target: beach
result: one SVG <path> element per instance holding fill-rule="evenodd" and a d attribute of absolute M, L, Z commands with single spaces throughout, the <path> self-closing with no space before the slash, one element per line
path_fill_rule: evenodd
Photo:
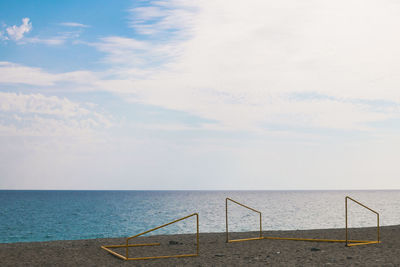
<path fill-rule="evenodd" d="M 15 243 L 6 243 L 0 244 L 0 260 L 1 266 L 263 266 L 267 265 L 278 266 L 400 266 L 400 225 L 381 227 L 381 243 L 349 247 L 345 247 L 345 243 L 315 242 L 280 240 L 257 240 L 242 242 L 226 243 L 226 233 L 200 233 L 199 257 L 192 257 L 125 261 L 101 249 L 101 245 L 111 245 L 124 244 L 125 238 L 111 238 L 62 241 Z M 191 254 L 196 252 L 196 234 L 141 236 L 130 243 L 150 243 L 159 242 L 159 246 L 129 248 L 129 257 L 142 257 L 162 255 Z M 279 231 L 264 231 L 262 236 L 340 239 L 345 239 L 345 229 L 322 229 L 320 230 Z M 349 229 L 349 235 L 350 239 L 375 240 L 377 235 L 375 227 L 361 228 Z M 246 232 L 242 233 L 230 233 L 230 239 L 256 237 L 260 233 L 254 232 Z M 118 247 L 115 251 L 124 255 L 125 250 Z"/>

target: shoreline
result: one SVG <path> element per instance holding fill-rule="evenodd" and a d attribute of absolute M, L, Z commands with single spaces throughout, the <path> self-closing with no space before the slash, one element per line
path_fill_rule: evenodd
<path fill-rule="evenodd" d="M 84 241 L 97 240 L 113 240 L 124 239 L 128 236 L 122 237 L 102 237 L 94 238 L 72 239 L 49 240 L 43 241 L 29 241 L 7 242 L 0 242 L 0 246 L 8 244 L 29 244 L 40 243 L 57 242 L 81 241 L 86 240 Z M 263 230 L 263 233 L 287 233 L 306 232 L 310 232 L 315 231 L 319 232 L 326 231 L 341 231 L 345 232 L 345 228 L 318 228 L 316 229 L 311 229 L 279 230 Z M 152 237 L 161 236 L 159 237 L 167 236 L 171 236 L 190 235 L 196 233 L 187 233 L 183 234 L 156 234 L 149 236 L 144 237 Z M 353 230 L 362 229 L 377 229 L 373 225 L 368 227 L 364 227 L 348 228 Z M 225 232 L 200 232 L 200 235 L 217 234 L 225 234 Z M 248 232 L 229 232 L 229 234 L 235 234 L 252 233 L 256 234 L 260 232 L 256 231 L 250 231 Z M 400 223 L 395 225 L 388 225 L 380 226 L 380 229 L 384 228 L 393 227 L 400 227 Z"/>
<path fill-rule="evenodd" d="M 124 261 L 100 248 L 104 245 L 116 245 L 125 243 L 125 238 L 106 238 L 75 240 L 67 240 L 36 242 L 0 243 L 0 261 L 3 266 L 46 266 L 50 265 L 65 266 L 109 266 L 113 265 L 146 266 L 249 266 L 263 266 L 267 265 L 280 266 L 314 266 L 329 265 L 333 266 L 348 265 L 400 265 L 400 234 L 400 225 L 380 227 L 381 237 L 381 243 L 351 247 L 347 247 L 342 243 L 297 241 L 283 240 L 255 240 L 242 242 L 226 243 L 226 233 L 200 233 L 199 237 L 200 243 L 199 256 L 193 257 Z M 129 256 L 140 257 L 166 255 L 189 254 L 195 253 L 196 234 L 175 234 L 173 235 L 156 235 L 139 237 L 131 243 L 160 243 L 159 246 L 129 248 Z M 263 231 L 263 236 L 304 238 L 345 239 L 345 229 L 339 229 L 324 229 L 281 231 Z M 367 228 L 349 228 L 349 239 L 376 240 L 376 226 Z M 230 239 L 258 237 L 259 232 L 241 232 L 239 233 L 230 233 Z M 125 248 L 115 248 L 118 253 L 125 254 Z"/>

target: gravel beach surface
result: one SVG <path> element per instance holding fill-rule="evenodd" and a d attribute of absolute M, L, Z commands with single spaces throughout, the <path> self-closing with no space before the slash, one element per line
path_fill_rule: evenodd
<path fill-rule="evenodd" d="M 124 244 L 125 239 L 121 238 L 42 242 L 0 244 L 0 266 L 7 266 L 264 266 L 268 265 L 275 266 L 400 266 L 400 225 L 381 227 L 381 243 L 351 247 L 347 247 L 342 243 L 313 242 L 280 240 L 260 240 L 232 243 L 226 243 L 226 233 L 200 233 L 200 248 L 198 257 L 155 259 L 132 261 L 125 261 L 116 257 L 99 247 L 103 245 L 109 245 Z M 195 253 L 195 248 L 196 239 L 194 234 L 184 235 L 163 235 L 134 238 L 131 243 L 160 243 L 160 246 L 129 248 L 129 257 L 141 257 L 161 255 L 184 254 Z M 264 236 L 345 239 L 345 229 L 324 229 L 322 230 L 275 231 L 262 232 Z M 349 229 L 349 238 L 357 240 L 376 240 L 376 228 Z M 230 239 L 256 237 L 258 233 L 254 232 L 246 233 L 230 233 Z M 118 253 L 125 254 L 125 249 L 117 248 Z"/>

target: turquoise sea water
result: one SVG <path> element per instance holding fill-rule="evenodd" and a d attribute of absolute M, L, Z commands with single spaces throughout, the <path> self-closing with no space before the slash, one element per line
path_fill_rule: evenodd
<path fill-rule="evenodd" d="M 84 239 L 93 238 L 130 236 L 196 212 L 199 213 L 200 232 L 225 232 L 225 198 L 229 197 L 263 212 L 263 230 L 271 230 L 344 228 L 344 198 L 347 194 L 380 213 L 381 225 L 391 225 L 400 224 L 400 191 L 395 190 L 385 191 L 16 191 L 0 190 L 0 243 Z M 234 204 L 230 203 L 229 208 L 230 231 L 248 231 L 257 230 L 259 219 L 256 214 Z M 376 215 L 360 207 L 353 203 L 349 203 L 350 227 L 376 226 Z M 195 222 L 194 217 L 156 231 L 151 234 L 186 233 L 195 232 Z"/>

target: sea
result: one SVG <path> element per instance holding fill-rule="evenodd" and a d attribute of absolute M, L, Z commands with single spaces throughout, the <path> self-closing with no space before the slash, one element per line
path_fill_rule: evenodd
<path fill-rule="evenodd" d="M 148 230 L 194 213 L 199 213 L 199 232 L 225 232 L 225 219 L 226 197 L 262 212 L 262 230 L 283 230 L 345 228 L 345 197 L 349 196 L 379 213 L 381 226 L 400 224 L 400 190 L 338 191 L 53 191 L 38 191 L 0 190 L 0 243 L 26 242 L 121 237 L 128 237 Z M 259 215 L 229 200 L 228 208 L 229 232 L 255 231 L 259 230 Z M 377 215 L 354 202 L 348 201 L 348 217 L 349 227 L 372 227 L 377 225 Z M 189 218 L 154 231 L 148 234 L 167 234 L 194 233 L 196 229 L 195 215 Z"/>

